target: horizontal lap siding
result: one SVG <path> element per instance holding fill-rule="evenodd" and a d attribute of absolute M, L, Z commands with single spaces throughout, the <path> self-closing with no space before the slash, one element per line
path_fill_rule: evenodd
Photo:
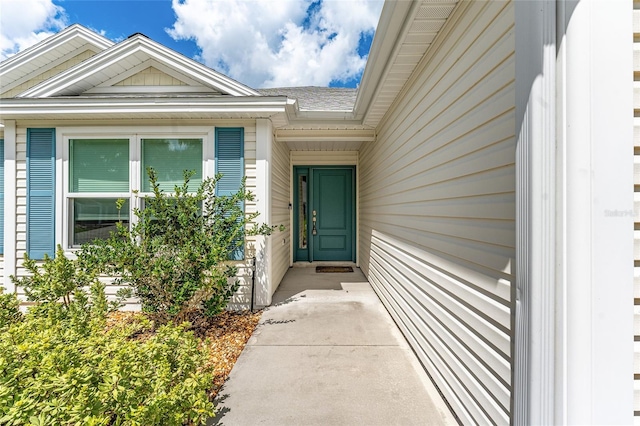
<path fill-rule="evenodd" d="M 246 189 L 254 194 L 256 193 L 256 130 L 255 123 L 244 125 L 244 144 Z M 239 262 L 238 267 L 238 273 L 237 277 L 240 285 L 239 289 L 233 297 L 229 305 L 230 309 L 246 309 L 250 307 L 252 290 L 251 286 L 252 284 L 251 270 L 249 266 L 246 262 Z M 246 202 L 244 211 L 248 214 L 253 213 L 257 210 L 255 202 Z M 241 127 L 241 124 L 227 123 L 215 125 L 219 127 Z M 251 247 L 251 243 L 255 239 L 249 236 L 247 247 Z M 249 258 L 252 254 L 247 250 L 245 250 L 245 257 Z"/>
<path fill-rule="evenodd" d="M 640 95 L 640 55 L 640 1 L 634 0 L 633 4 L 634 58 L 634 115 L 635 119 L 634 126 L 634 220 L 634 238 L 635 242 L 634 247 L 634 348 L 634 417 L 635 424 L 640 425 Z"/>
<path fill-rule="evenodd" d="M 153 67 L 148 67 L 148 68 L 113 85 L 115 86 L 187 86 L 187 84 Z"/>
<path fill-rule="evenodd" d="M 0 286 L 2 286 L 2 284 L 1 284 L 4 280 L 5 273 L 4 270 L 4 257 L 1 253 L 0 256 Z M 0 139 L 4 141 L 4 133 L 2 128 L 0 128 Z M 5 209 L 3 207 L 2 212 L 3 215 L 5 210 Z M 4 232 L 6 232 L 6 226 L 5 224 L 5 228 Z M 3 247 L 3 251 L 7 249 Z M 4 177 L 2 178 L 3 182 L 4 182 Z M 0 242 L 3 244 L 4 246 L 4 242 Z M 2 156 L 3 156 L 4 159 L 4 153 Z M 4 189 L 1 190 L 4 192 Z M 4 223 L 4 219 L 3 222 Z"/>
<path fill-rule="evenodd" d="M 276 289 L 289 267 L 290 263 L 290 245 L 291 247 L 290 234 L 291 227 L 289 206 L 290 200 L 290 176 L 291 170 L 290 165 L 289 150 L 286 144 L 275 141 L 274 140 L 271 159 L 271 204 L 272 214 L 271 219 L 274 226 L 284 225 L 286 229 L 282 232 L 278 230 L 269 238 L 272 248 L 272 258 L 269 266 L 271 269 L 272 291 Z"/>
<path fill-rule="evenodd" d="M 26 272 L 22 265 L 24 255 L 26 252 L 26 244 L 27 192 L 26 151 L 27 131 L 26 127 L 18 126 L 16 128 L 16 231 L 16 248 L 15 246 L 17 266 L 16 273 L 17 277 L 24 276 Z M 16 291 L 21 298 L 26 299 L 23 288 L 17 286 Z"/>
<path fill-rule="evenodd" d="M 457 20 L 456 30 L 446 34 L 418 70 L 378 128 L 377 141 L 364 145 L 360 155 L 360 265 L 449 403 L 464 424 L 508 424 L 511 410 L 512 318 L 515 246 L 515 125 L 513 5 L 507 1 L 464 3 L 451 19 Z"/>

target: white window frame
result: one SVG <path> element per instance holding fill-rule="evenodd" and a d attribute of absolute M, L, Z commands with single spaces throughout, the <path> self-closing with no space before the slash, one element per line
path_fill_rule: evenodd
<path fill-rule="evenodd" d="M 146 176 L 141 169 L 142 139 L 202 139 L 202 173 L 203 179 L 215 176 L 215 126 L 184 126 L 179 128 L 167 126 L 123 126 L 121 127 L 92 127 L 56 128 L 56 217 L 55 221 L 56 235 L 56 241 L 60 242 L 64 250 L 72 252 L 80 248 L 72 245 L 70 232 L 73 220 L 72 215 L 71 200 L 75 198 L 121 198 L 128 199 L 130 208 L 129 219 L 131 224 L 135 223 L 136 219 L 132 209 L 142 207 L 142 197 L 151 194 L 141 192 L 143 180 Z M 118 193 L 82 193 L 82 197 L 77 197 L 75 193 L 69 191 L 69 175 L 70 159 L 69 144 L 72 139 L 129 139 L 129 191 Z"/>

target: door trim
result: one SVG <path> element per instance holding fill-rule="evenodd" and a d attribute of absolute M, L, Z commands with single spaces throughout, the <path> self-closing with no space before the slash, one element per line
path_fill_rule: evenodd
<path fill-rule="evenodd" d="M 309 217 L 312 195 L 313 175 L 313 171 L 318 169 L 327 170 L 335 169 L 350 170 L 352 174 L 351 185 L 352 197 L 351 201 L 352 205 L 351 224 L 351 262 L 356 263 L 358 242 L 357 216 L 358 212 L 357 193 L 357 169 L 355 165 L 294 165 L 292 168 L 292 190 L 293 194 L 292 223 L 292 258 L 293 262 L 313 262 L 313 240 L 311 237 L 312 230 L 311 219 L 307 220 L 306 232 L 307 238 L 306 255 L 300 247 L 299 214 L 300 203 L 299 202 L 299 188 L 298 184 L 301 176 L 306 176 L 307 194 L 306 204 L 307 208 L 307 216 Z M 336 262 L 346 262 L 343 260 L 336 260 Z"/>

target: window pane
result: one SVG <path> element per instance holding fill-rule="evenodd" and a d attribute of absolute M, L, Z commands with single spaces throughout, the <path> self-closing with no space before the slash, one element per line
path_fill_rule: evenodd
<path fill-rule="evenodd" d="M 72 236 L 71 240 L 73 246 L 78 246 L 96 239 L 107 239 L 111 232 L 116 231 L 116 223 L 120 221 L 124 224 L 129 224 L 129 202 L 127 199 L 120 210 L 117 209 L 116 203 L 117 199 L 113 198 L 102 198 L 98 199 L 73 199 L 73 219 Z"/>
<path fill-rule="evenodd" d="M 202 181 L 202 140 L 198 139 L 143 139 L 142 167 L 143 191 L 150 192 L 151 188 L 146 170 L 147 167 L 152 167 L 157 173 L 159 186 L 161 190 L 172 192 L 176 185 L 181 185 L 184 181 L 184 170 L 195 171 L 195 175 L 190 179 L 189 191 L 196 191 Z"/>
<path fill-rule="evenodd" d="M 70 192 L 129 192 L 129 141 L 125 139 L 75 139 L 70 141 Z"/>

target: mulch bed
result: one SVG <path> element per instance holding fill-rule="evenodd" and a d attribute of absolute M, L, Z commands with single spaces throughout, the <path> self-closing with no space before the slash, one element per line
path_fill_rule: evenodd
<path fill-rule="evenodd" d="M 226 380 L 239 356 L 256 327 L 260 319 L 262 312 L 257 312 L 243 311 L 241 312 L 225 312 L 217 316 L 211 320 L 211 325 L 205 333 L 205 338 L 209 339 L 212 355 L 210 361 L 214 368 L 214 385 L 212 391 L 212 395 L 214 398 Z"/>

